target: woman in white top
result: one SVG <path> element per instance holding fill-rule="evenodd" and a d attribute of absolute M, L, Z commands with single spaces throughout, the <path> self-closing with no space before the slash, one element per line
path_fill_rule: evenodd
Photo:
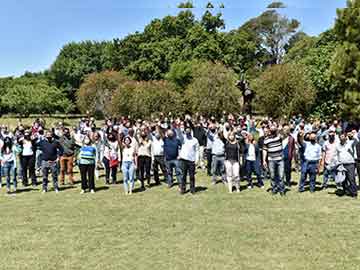
<path fill-rule="evenodd" d="M 141 189 L 145 191 L 145 187 L 144 183 L 145 179 L 147 180 L 147 184 L 150 185 L 150 181 L 151 161 L 151 147 L 152 143 L 149 139 L 148 134 L 144 131 L 143 130 L 140 134 L 138 152 L 139 179 L 141 183 Z"/>
<path fill-rule="evenodd" d="M 106 183 L 106 184 L 110 184 L 109 178 L 110 180 L 110 173 L 111 171 L 112 184 L 116 184 L 116 180 L 117 168 L 119 165 L 121 155 L 120 154 L 120 147 L 118 141 L 116 137 L 113 133 L 109 133 L 111 134 L 108 134 L 107 139 L 104 144 L 103 162 L 105 167 Z"/>
<path fill-rule="evenodd" d="M 137 166 L 137 157 L 136 150 L 132 145 L 132 139 L 128 136 L 123 139 L 123 152 L 122 169 L 124 180 L 124 190 L 126 195 L 128 194 L 132 194 L 132 191 L 134 187 L 134 172 Z"/>
<path fill-rule="evenodd" d="M 16 147 L 13 143 L 11 139 L 12 138 L 7 137 L 4 140 L 2 148 L 1 146 L 0 157 L 1 166 L 2 170 L 1 175 L 6 177 L 6 185 L 8 195 L 10 192 L 11 185 L 10 180 L 11 182 L 11 175 L 13 178 L 14 192 L 18 191 L 17 190 L 17 182 L 15 170 L 16 170 Z"/>

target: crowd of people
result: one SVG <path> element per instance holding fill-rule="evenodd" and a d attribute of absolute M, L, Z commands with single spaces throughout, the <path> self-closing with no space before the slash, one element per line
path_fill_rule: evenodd
<path fill-rule="evenodd" d="M 65 177 L 70 185 L 75 184 L 74 172 L 76 165 L 80 173 L 81 183 L 81 193 L 96 191 L 95 182 L 103 178 L 99 171 L 104 170 L 104 180 L 107 185 L 118 184 L 118 171 L 122 172 L 123 187 L 125 194 L 132 194 L 137 180 L 140 184 L 140 190 L 144 191 L 154 181 L 155 185 L 160 185 L 162 180 L 166 182 L 169 188 L 173 187 L 176 179 L 180 194 L 187 193 L 187 177 L 191 194 L 196 193 L 195 180 L 197 170 L 206 172 L 212 184 L 224 183 L 229 193 L 241 191 L 241 182 L 246 181 L 247 189 L 264 188 L 264 181 L 271 180 L 271 193 L 283 196 L 297 184 L 297 192 L 303 192 L 307 189 L 311 192 L 332 187 L 339 194 L 357 197 L 358 186 L 356 182 L 356 175 L 360 176 L 360 146 L 358 130 L 347 122 L 338 120 L 326 121 L 306 120 L 300 115 L 278 121 L 268 118 L 258 119 L 248 116 L 235 117 L 231 114 L 224 114 L 222 118 L 206 117 L 199 115 L 174 118 L 160 114 L 160 118 L 149 120 L 133 120 L 123 117 L 116 119 L 107 119 L 103 126 L 97 127 L 93 118 L 83 118 L 76 127 L 67 127 L 61 122 L 49 129 L 43 120 L 37 119 L 30 128 L 20 124 L 13 130 L 2 124 L 0 135 L 1 184 L 5 178 L 7 193 L 18 192 L 18 179 L 24 187 L 31 185 L 35 188 L 38 184 L 37 178 L 42 176 L 42 193 L 48 192 L 48 180 L 51 175 L 54 192 L 59 192 L 59 185 L 65 185 Z M 300 174 L 298 184 L 293 181 L 294 171 Z M 321 187 L 316 185 L 322 171 Z M 329 186 L 330 180 L 335 183 Z"/>

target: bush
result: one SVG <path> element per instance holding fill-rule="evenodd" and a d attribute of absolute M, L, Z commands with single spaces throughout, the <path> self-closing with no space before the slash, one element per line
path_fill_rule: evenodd
<path fill-rule="evenodd" d="M 260 77 L 253 82 L 252 86 L 256 94 L 256 100 L 257 110 L 273 117 L 281 117 L 284 115 L 289 116 L 295 113 L 301 113 L 305 115 L 309 114 L 309 109 L 313 105 L 316 95 L 316 91 L 313 86 L 311 81 L 307 74 L 305 66 L 300 64 L 282 64 L 270 67 L 260 75 Z"/>
<path fill-rule="evenodd" d="M 175 85 L 166 81 L 151 81 L 147 82 L 143 81 L 142 82 L 130 81 L 120 85 L 119 85 L 112 100 L 111 106 L 112 116 L 126 115 L 135 118 L 147 118 L 156 113 L 161 112 L 165 113 L 174 112 L 180 113 L 182 110 L 182 97 L 177 91 Z"/>
<path fill-rule="evenodd" d="M 221 115 L 223 111 L 232 112 L 232 113 L 241 111 L 241 94 L 239 89 L 235 85 L 237 80 L 236 75 L 232 70 L 226 68 L 226 67 L 219 63 L 203 62 L 205 63 L 199 63 L 194 70 L 193 81 L 188 86 L 185 92 L 186 102 L 188 109 L 193 112 L 198 112 L 204 115 Z"/>
<path fill-rule="evenodd" d="M 87 76 L 84 82 L 81 86 L 77 93 L 77 103 L 80 110 L 84 113 L 88 112 L 95 115 L 100 116 L 108 116 L 111 110 L 109 107 L 113 95 L 119 85 L 124 83 L 129 80 L 123 73 L 114 71 L 105 71 L 100 73 L 94 73 Z"/>

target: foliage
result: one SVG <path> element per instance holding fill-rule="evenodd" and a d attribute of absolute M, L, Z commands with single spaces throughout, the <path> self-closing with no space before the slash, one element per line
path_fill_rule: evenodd
<path fill-rule="evenodd" d="M 267 115 L 278 118 L 284 115 L 289 116 L 295 113 L 300 113 L 307 115 L 315 99 L 316 92 L 308 75 L 306 70 L 306 66 L 300 64 L 290 63 L 270 66 L 262 75 L 253 82 L 252 86 L 256 93 L 256 102 L 258 109 Z"/>
<path fill-rule="evenodd" d="M 177 7 L 180 8 L 193 8 L 195 7 L 192 1 L 185 1 L 187 2 L 183 2 L 179 3 Z"/>
<path fill-rule="evenodd" d="M 73 42 L 64 46 L 60 52 L 56 60 L 51 67 L 50 72 L 53 80 L 57 87 L 66 89 L 68 95 L 73 101 L 75 98 L 75 91 L 79 88 L 85 77 L 88 74 L 101 71 L 111 66 L 110 60 L 105 53 L 111 52 L 109 47 L 112 44 L 105 42 L 100 42 L 85 41 L 78 43 Z"/>
<path fill-rule="evenodd" d="M 331 72 L 333 79 L 335 79 L 339 89 L 343 89 L 343 94 L 342 107 L 343 111 L 348 117 L 359 118 L 360 110 L 360 44 L 360 0 L 356 0 L 352 1 L 348 1 L 346 8 L 337 10 L 337 18 L 334 29 L 336 36 L 340 43 L 335 52 L 331 67 Z"/>
<path fill-rule="evenodd" d="M 282 2 L 274 2 L 270 4 L 266 7 L 269 9 L 275 9 L 282 8 L 286 8 L 286 5 Z"/>
<path fill-rule="evenodd" d="M 268 61 L 264 64 L 277 64 L 281 62 L 285 53 L 285 49 L 289 42 L 289 40 L 296 32 L 300 25 L 299 21 L 292 19 L 291 20 L 284 16 L 280 14 L 274 9 L 271 9 L 264 12 L 259 16 L 250 20 L 242 26 L 242 29 L 255 32 L 258 36 L 261 41 L 262 46 L 267 50 L 268 56 Z"/>
<path fill-rule="evenodd" d="M 119 85 L 129 80 L 123 73 L 114 71 L 106 71 L 99 73 L 94 73 L 87 76 L 84 81 L 77 93 L 77 103 L 80 110 L 84 113 L 89 112 L 92 114 L 100 115 L 103 114 L 108 115 L 109 111 L 109 107 L 107 106 L 111 103 L 112 96 Z"/>
<path fill-rule="evenodd" d="M 182 97 L 176 90 L 175 85 L 166 81 L 143 81 L 139 82 L 133 81 L 129 81 L 119 85 L 119 86 L 114 94 L 111 104 L 111 111 L 113 116 L 126 115 L 130 116 L 133 118 L 146 118 L 154 113 L 161 112 L 165 113 L 174 112 L 181 113 Z"/>
<path fill-rule="evenodd" d="M 199 63 L 194 70 L 193 80 L 187 88 L 185 93 L 187 108 L 193 112 L 198 112 L 205 115 L 221 115 L 223 111 L 234 112 L 239 112 L 241 109 L 241 93 L 235 86 L 237 78 L 235 73 L 231 70 L 227 68 L 220 63 L 214 63 L 206 62 L 204 63 Z"/>
<path fill-rule="evenodd" d="M 9 111 L 18 113 L 22 115 L 27 115 L 31 113 L 47 113 L 62 112 L 69 113 L 73 108 L 73 106 L 62 91 L 54 86 L 48 85 L 46 81 L 42 80 L 37 81 L 32 79 L 22 78 L 20 79 L 16 79 L 9 82 L 5 93 L 2 97 L 1 102 Z"/>

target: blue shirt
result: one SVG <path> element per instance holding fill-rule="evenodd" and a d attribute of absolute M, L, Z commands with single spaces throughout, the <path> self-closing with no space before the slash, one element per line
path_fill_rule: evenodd
<path fill-rule="evenodd" d="M 181 144 L 180 140 L 175 137 L 175 138 L 172 139 L 168 138 L 164 138 L 164 150 L 165 160 L 175 160 L 178 158 L 179 154 L 179 149 L 181 148 Z"/>

